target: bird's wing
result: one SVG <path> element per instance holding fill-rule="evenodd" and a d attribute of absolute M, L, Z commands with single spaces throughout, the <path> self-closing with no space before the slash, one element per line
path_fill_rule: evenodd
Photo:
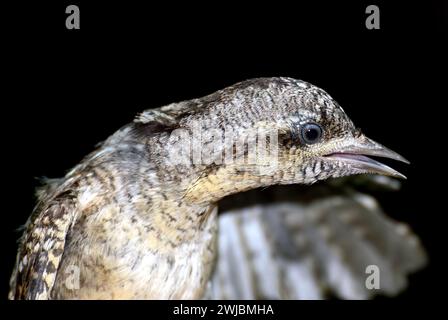
<path fill-rule="evenodd" d="M 20 248 L 17 257 L 16 265 L 11 278 L 10 285 L 9 299 L 49 299 L 50 295 L 64 250 L 66 236 L 71 226 L 75 220 L 76 212 L 76 208 L 73 194 L 69 192 L 64 192 L 47 201 L 40 201 L 41 205 L 38 205 L 30 219 L 25 226 L 26 230 L 21 240 Z M 41 197 L 46 196 L 42 193 Z"/>
<path fill-rule="evenodd" d="M 219 251 L 217 264 L 208 294 L 208 298 L 221 299 L 318 299 L 334 296 L 345 299 L 367 299 L 377 294 L 394 295 L 406 287 L 406 278 L 408 274 L 422 267 L 426 260 L 426 255 L 417 238 L 406 225 L 392 220 L 385 215 L 375 198 L 350 188 L 335 187 L 327 183 L 311 188 L 312 197 L 307 199 L 281 195 L 282 200 L 271 204 L 250 206 L 221 214 L 219 222 Z M 379 289 L 369 276 L 378 270 Z M 369 285 L 365 281 L 374 283 Z"/>

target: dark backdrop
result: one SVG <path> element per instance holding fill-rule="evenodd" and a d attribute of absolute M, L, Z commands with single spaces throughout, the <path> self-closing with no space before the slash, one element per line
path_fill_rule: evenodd
<path fill-rule="evenodd" d="M 9 277 L 16 253 L 17 228 L 26 221 L 34 205 L 33 191 L 38 184 L 37 177 L 60 177 L 96 145 L 143 109 L 201 96 L 248 78 L 263 76 L 288 76 L 308 81 L 326 90 L 341 104 L 352 119 L 369 136 L 402 154 L 412 162 L 411 166 L 393 165 L 408 176 L 401 192 L 383 197 L 382 204 L 393 218 L 407 222 L 420 237 L 430 256 L 430 264 L 426 269 L 412 276 L 409 289 L 401 295 L 402 299 L 433 299 L 441 296 L 443 279 L 442 256 L 446 251 L 445 238 L 446 209 L 436 207 L 436 203 L 443 195 L 443 187 L 435 183 L 443 181 L 446 162 L 443 151 L 447 144 L 443 142 L 446 85 L 445 74 L 446 10 L 442 4 L 398 2 L 393 5 L 375 1 L 368 3 L 359 2 L 335 4 L 298 1 L 294 4 L 230 3 L 202 5 L 166 3 L 162 6 L 105 2 L 94 4 L 84 1 L 72 1 L 81 7 L 81 30 L 65 30 L 65 3 L 45 4 L 40 1 L 32 4 L 22 4 L 3 11 L 8 26 L 2 29 L 4 63 L 1 115 L 3 136 L 2 161 L 4 159 L 1 228 L 3 249 L 0 278 L 0 297 L 6 297 Z M 380 6 L 381 30 L 365 29 L 365 8 L 369 3 Z"/>

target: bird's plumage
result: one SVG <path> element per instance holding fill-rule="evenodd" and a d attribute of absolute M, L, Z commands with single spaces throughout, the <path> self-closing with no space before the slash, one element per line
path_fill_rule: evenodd
<path fill-rule="evenodd" d="M 330 297 L 345 299 L 365 299 L 380 295 L 394 296 L 407 287 L 407 275 L 423 267 L 426 262 L 426 254 L 419 240 L 406 224 L 392 220 L 383 211 L 380 204 L 370 193 L 387 192 L 397 192 L 399 188 L 398 181 L 387 178 L 379 180 L 354 177 L 349 179 L 333 180 L 306 187 L 272 187 L 262 192 L 265 203 L 259 203 L 259 190 L 233 196 L 220 204 L 224 210 L 219 220 L 218 259 L 207 297 L 214 299 L 322 299 Z M 366 285 L 368 267 L 373 265 L 380 269 L 379 288 L 369 289 Z"/>
<path fill-rule="evenodd" d="M 403 160 L 398 155 L 367 138 L 356 128 L 340 106 L 324 91 L 306 82 L 288 78 L 262 78 L 245 81 L 204 97 L 145 111 L 110 137 L 62 178 L 41 191 L 37 205 L 26 226 L 20 245 L 15 269 L 12 276 L 10 299 L 86 298 L 126 299 L 135 298 L 202 298 L 212 273 L 217 253 L 217 202 L 226 196 L 252 189 L 277 184 L 309 184 L 329 178 L 369 172 L 399 176 L 396 171 L 360 154 L 371 154 Z M 277 146 L 255 162 L 249 162 L 251 142 L 259 142 L 261 137 L 269 137 L 262 150 Z M 310 124 L 323 129 L 317 136 L 314 132 L 305 138 L 303 128 Z M 228 144 L 226 138 L 230 131 L 233 139 Z M 195 136 L 199 131 L 200 141 L 196 145 Z M 226 162 L 223 154 L 230 155 L 230 162 Z"/>
<path fill-rule="evenodd" d="M 77 210 L 73 194 L 69 191 L 67 192 L 62 192 L 53 198 L 49 198 L 43 197 L 36 209 L 36 214 L 32 216 L 28 224 L 26 233 L 23 238 L 24 247 L 18 256 L 16 268 L 11 279 L 11 287 L 10 298 L 43 299 L 48 299 L 50 291 L 53 287 L 56 276 L 65 247 L 66 236 L 70 228 L 71 224 L 75 222 Z"/>

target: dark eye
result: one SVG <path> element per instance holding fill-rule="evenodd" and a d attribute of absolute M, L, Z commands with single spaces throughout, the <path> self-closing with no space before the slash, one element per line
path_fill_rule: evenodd
<path fill-rule="evenodd" d="M 322 127 L 315 123 L 307 123 L 301 127 L 301 132 L 300 130 L 301 135 L 301 139 L 303 143 L 308 144 L 314 144 L 320 141 L 323 132 Z"/>

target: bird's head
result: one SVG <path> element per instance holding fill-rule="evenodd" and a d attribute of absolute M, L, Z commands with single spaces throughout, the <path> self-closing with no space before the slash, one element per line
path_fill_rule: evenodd
<path fill-rule="evenodd" d="M 380 162 L 371 158 L 370 156 L 388 158 L 409 163 L 405 158 L 393 151 L 365 136 L 353 123 L 338 103 L 334 100 L 323 90 L 305 82 L 292 79 L 280 78 L 269 85 L 277 88 L 272 108 L 275 112 L 276 116 L 272 118 L 271 127 L 278 129 L 279 135 L 278 147 L 279 146 L 280 163 L 284 172 L 291 172 L 294 180 L 299 180 L 303 183 L 310 183 L 327 178 L 370 173 L 405 178 L 402 174 Z M 285 179 L 279 183 L 289 183 L 289 179 Z"/>
<path fill-rule="evenodd" d="M 200 99 L 189 102 L 187 115 L 182 117 L 180 127 L 188 127 L 192 132 L 192 123 L 201 123 L 197 126 L 204 132 L 209 133 L 215 128 L 218 133 L 211 135 L 218 136 L 221 141 L 229 141 L 225 136 L 230 130 L 233 139 L 230 144 L 224 143 L 224 148 L 218 148 L 219 164 L 212 165 L 206 171 L 201 167 L 201 176 L 188 189 L 190 194 L 199 194 L 206 199 L 218 199 L 225 195 L 267 185 L 278 184 L 310 183 L 329 178 L 368 173 L 387 175 L 401 178 L 405 178 L 401 173 L 369 157 L 384 157 L 408 163 L 408 161 L 395 152 L 368 138 L 357 128 L 336 101 L 321 89 L 306 82 L 289 78 L 260 78 L 242 82 Z M 212 151 L 217 145 L 209 135 L 203 134 L 202 154 L 216 159 L 216 153 Z M 230 158 L 221 153 L 233 155 L 231 163 L 225 161 Z"/>
<path fill-rule="evenodd" d="M 240 165 L 233 166 L 239 172 L 255 175 L 275 176 L 275 183 L 285 184 L 292 183 L 310 183 L 328 178 L 367 173 L 380 174 L 403 178 L 403 175 L 391 168 L 369 157 L 371 156 L 389 158 L 408 163 L 408 161 L 395 152 L 368 138 L 357 128 L 336 101 L 322 89 L 305 82 L 289 78 L 260 78 L 242 82 L 199 100 L 210 105 L 206 112 L 201 113 L 201 119 L 206 119 L 203 129 L 206 131 L 213 127 L 229 128 L 248 144 L 253 143 L 257 144 L 263 140 L 268 141 L 266 145 L 246 146 L 240 155 L 245 157 L 245 161 L 237 161 Z M 256 159 L 261 149 L 269 149 L 263 160 Z M 263 164 L 273 167 L 271 171 L 259 170 Z M 252 163 L 248 163 L 248 151 L 253 150 Z M 234 154 L 236 149 L 232 146 Z M 252 140 L 248 136 L 252 136 Z"/>

